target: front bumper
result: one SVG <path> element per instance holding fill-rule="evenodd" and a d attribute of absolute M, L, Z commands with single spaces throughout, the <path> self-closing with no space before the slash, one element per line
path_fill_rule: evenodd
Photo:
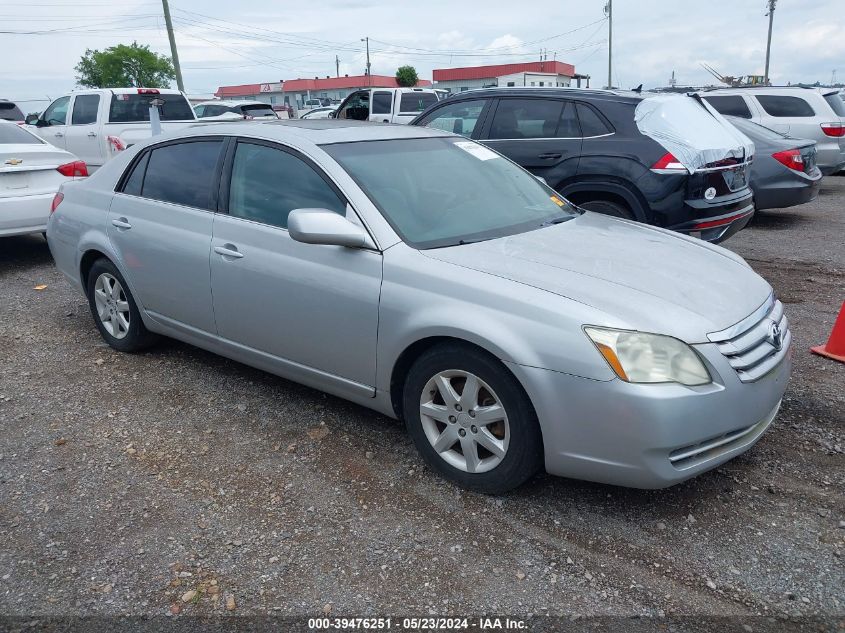
<path fill-rule="evenodd" d="M 47 193 L 34 195 L 7 197 L 0 198 L 0 237 L 23 235 L 45 231 L 52 201 L 56 193 Z"/>
<path fill-rule="evenodd" d="M 597 381 L 543 369 L 510 364 L 510 368 L 524 386 L 535 407 L 542 428 L 546 469 L 550 474 L 636 488 L 662 488 L 678 483 L 718 466 L 745 451 L 756 442 L 774 419 L 786 388 L 791 369 L 791 350 L 777 366 L 759 380 L 743 383 L 714 343 L 695 346 L 714 378 L 713 384 L 697 387 L 686 387 L 678 384 L 638 385 L 619 380 Z"/>

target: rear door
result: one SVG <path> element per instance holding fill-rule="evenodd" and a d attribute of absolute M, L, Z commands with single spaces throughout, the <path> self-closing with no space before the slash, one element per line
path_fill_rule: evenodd
<path fill-rule="evenodd" d="M 189 333 L 195 330 L 215 334 L 215 326 L 211 296 L 209 258 L 213 219 L 224 140 L 220 137 L 197 137 L 156 145 L 140 154 L 125 175 L 111 204 L 108 216 L 109 237 L 135 295 L 146 311 L 165 324 Z"/>
<path fill-rule="evenodd" d="M 780 132 L 789 134 L 797 138 L 818 138 L 818 124 L 815 120 L 816 113 L 808 100 L 800 96 L 786 95 L 753 94 L 755 100 L 765 114 L 765 126 Z"/>
<path fill-rule="evenodd" d="M 104 149 L 102 140 L 98 136 L 98 114 L 101 103 L 101 94 L 78 94 L 73 97 L 69 125 L 66 132 L 66 149 L 89 165 L 96 166 L 102 165 L 104 161 Z"/>
<path fill-rule="evenodd" d="M 499 99 L 481 137 L 484 143 L 545 180 L 553 187 L 576 175 L 582 146 L 582 136 L 573 101 L 563 99 L 514 97 Z"/>
<path fill-rule="evenodd" d="M 389 123 L 392 117 L 394 91 L 382 90 L 373 90 L 371 94 L 371 98 L 369 120 L 373 121 Z"/>

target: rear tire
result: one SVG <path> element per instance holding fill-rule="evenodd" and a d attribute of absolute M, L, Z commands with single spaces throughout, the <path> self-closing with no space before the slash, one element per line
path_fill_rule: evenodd
<path fill-rule="evenodd" d="M 418 450 L 428 465 L 445 478 L 467 489 L 489 494 L 499 494 L 515 489 L 539 471 L 543 464 L 542 436 L 534 408 L 518 381 L 496 358 L 470 345 L 442 344 L 428 350 L 415 361 L 408 374 L 403 391 L 403 411 L 408 430 Z"/>
<path fill-rule="evenodd" d="M 583 209 L 614 217 L 631 220 L 637 220 L 629 208 L 618 203 L 605 200 L 588 200 L 577 205 Z"/>
<path fill-rule="evenodd" d="M 94 262 L 88 274 L 86 287 L 89 304 L 95 323 L 103 339 L 113 348 L 119 351 L 131 353 L 145 349 L 155 342 L 157 337 L 146 329 L 141 319 L 140 312 L 123 277 L 111 261 L 102 257 Z"/>

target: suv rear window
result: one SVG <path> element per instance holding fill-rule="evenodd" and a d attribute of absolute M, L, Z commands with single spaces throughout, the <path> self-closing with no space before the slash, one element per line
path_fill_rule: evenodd
<path fill-rule="evenodd" d="M 240 113 L 245 114 L 243 115 L 254 117 L 271 116 L 275 117 L 277 115 L 270 105 L 262 105 L 255 104 L 249 105 L 240 106 Z"/>
<path fill-rule="evenodd" d="M 722 95 L 718 96 L 707 96 L 703 98 L 718 112 L 723 115 L 727 115 L 750 119 L 752 115 L 743 97 L 739 95 Z"/>
<path fill-rule="evenodd" d="M 195 116 L 187 99 L 182 94 L 127 94 L 114 94 L 111 100 L 109 116 L 109 121 L 114 123 L 141 122 L 149 121 L 149 103 L 154 99 L 159 98 L 165 102 L 160 108 L 160 120 L 165 121 L 175 121 L 194 120 Z"/>
<path fill-rule="evenodd" d="M 0 119 L 4 120 L 19 121 L 23 121 L 25 117 L 20 109 L 14 104 L 16 103 L 0 101 Z"/>
<path fill-rule="evenodd" d="M 412 92 L 402 94 L 400 102 L 400 113 L 418 113 L 422 112 L 432 105 L 438 102 L 437 94 L 426 92 Z"/>
<path fill-rule="evenodd" d="M 836 114 L 841 117 L 845 117 L 845 103 L 839 93 L 835 93 L 824 96 L 826 101 L 831 107 Z"/>
<path fill-rule="evenodd" d="M 770 115 L 774 117 L 811 117 L 815 116 L 815 112 L 807 101 L 800 97 L 788 96 L 766 95 L 755 95 L 757 100 L 765 111 Z"/>

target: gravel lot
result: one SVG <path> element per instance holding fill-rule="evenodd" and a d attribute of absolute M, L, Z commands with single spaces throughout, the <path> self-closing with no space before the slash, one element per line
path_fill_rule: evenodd
<path fill-rule="evenodd" d="M 470 494 L 440 480 L 424 467 L 400 424 L 343 401 L 170 340 L 142 355 L 120 355 L 101 342 L 83 297 L 72 290 L 55 269 L 41 236 L 1 240 L 0 252 L 0 613 L 8 615 L 91 614 L 303 614 L 362 615 L 529 614 L 650 615 L 668 614 L 845 616 L 845 467 L 845 366 L 810 354 L 808 347 L 825 342 L 845 293 L 845 177 L 826 179 L 820 200 L 798 209 L 759 214 L 752 226 L 726 243 L 772 283 L 787 306 L 794 336 L 794 374 L 780 417 L 755 448 L 722 468 L 665 491 L 639 491 L 542 476 L 503 498 Z"/>

